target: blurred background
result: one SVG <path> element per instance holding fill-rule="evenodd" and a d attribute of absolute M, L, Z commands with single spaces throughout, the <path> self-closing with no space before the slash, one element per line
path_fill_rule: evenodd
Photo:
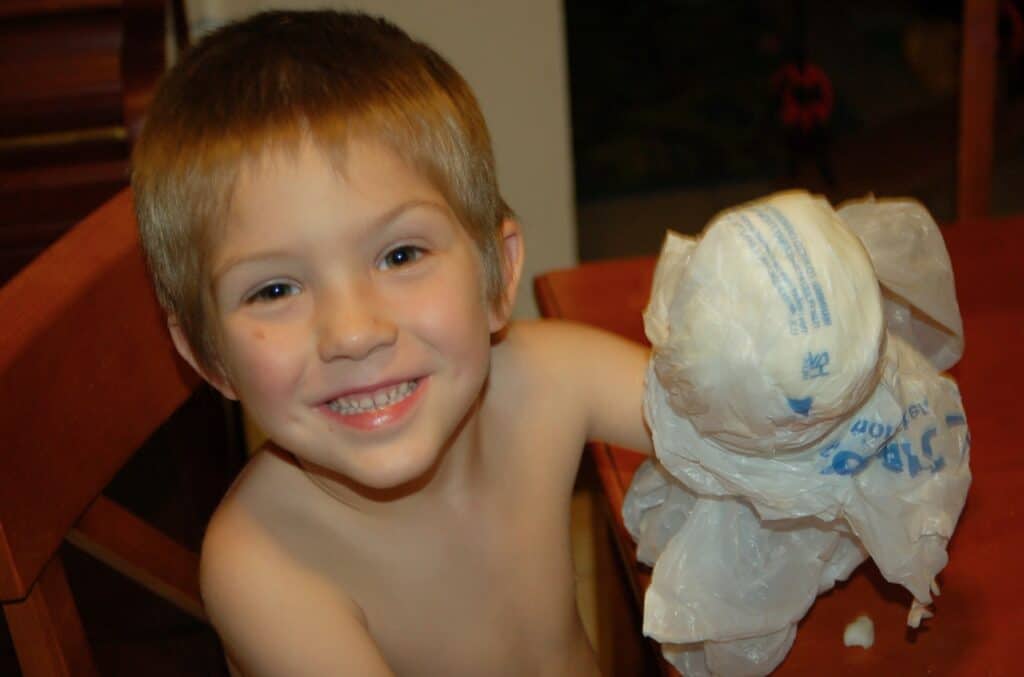
<path fill-rule="evenodd" d="M 699 231 L 715 211 L 785 187 L 805 187 L 828 196 L 834 202 L 868 195 L 917 197 L 941 223 L 955 218 L 955 181 L 962 3 L 954 1 L 742 2 L 738 0 L 655 0 L 615 9 L 569 0 L 566 9 L 580 257 L 586 259 L 656 252 L 665 226 L 686 232 Z M 1024 158 L 1022 154 L 1024 87 L 1024 37 L 1020 1 L 1000 2 L 993 208 L 996 214 L 1018 211 L 1024 196 Z M 804 114 L 818 117 L 818 128 L 802 130 L 787 117 L 787 87 Z M 802 61 L 812 71 L 794 79 L 793 65 Z M 831 89 L 831 97 L 815 90 Z"/>
<path fill-rule="evenodd" d="M 434 46 L 460 69 L 477 93 L 492 130 L 503 191 L 525 224 L 528 250 L 526 277 L 581 260 L 656 253 L 666 228 L 695 233 L 721 208 L 786 187 L 805 186 L 836 201 L 868 194 L 913 196 L 923 201 L 941 223 L 954 218 L 962 2 L 957 0 L 848 0 L 826 3 L 798 0 L 656 0 L 613 4 L 566 0 L 432 0 L 370 0 L 339 2 L 334 4 L 382 14 Z M 0 281 L 7 278 L 64 229 L 126 184 L 127 152 L 158 74 L 190 41 L 221 24 L 262 9 L 332 4 L 303 0 L 3 0 L 0 9 Z M 1013 211 L 1020 199 L 1024 86 L 1023 0 L 998 0 L 998 26 L 993 213 Z M 520 317 L 536 314 L 528 288 L 516 307 Z"/>
<path fill-rule="evenodd" d="M 722 208 L 788 187 L 805 187 L 836 202 L 867 195 L 915 197 L 943 224 L 955 220 L 963 3 L 951 0 L 842 0 L 827 3 L 792 0 L 647 0 L 631 3 L 595 3 L 578 0 L 367 0 L 331 3 L 291 0 L 1 0 L 0 5 L 0 282 L 5 281 L 74 223 L 127 185 L 128 153 L 158 76 L 183 48 L 217 26 L 265 8 L 348 6 L 387 16 L 450 59 L 475 89 L 491 127 L 503 191 L 525 226 L 528 261 L 516 311 L 521 318 L 537 314 L 528 281 L 537 273 L 597 258 L 656 254 L 666 229 L 696 234 Z M 209 629 L 183 618 L 68 547 L 68 573 L 104 675 L 223 674 L 218 645 Z M 110 492 L 183 542 L 197 548 L 205 520 L 237 468 L 237 458 L 217 454 L 221 438 L 212 439 L 206 464 L 183 468 L 172 456 L 167 433 L 154 440 L 117 479 Z M 1024 206 L 1024 0 L 998 0 L 992 201 L 995 216 L 1020 211 Z M 206 392 L 195 407 L 189 426 L 218 427 L 218 405 Z M 0 675 L 19 675 L 10 641 L 0 616 Z M 584 542 L 577 553 L 581 598 L 594 595 Z M 586 521 L 587 504 L 578 505 L 578 520 Z"/>

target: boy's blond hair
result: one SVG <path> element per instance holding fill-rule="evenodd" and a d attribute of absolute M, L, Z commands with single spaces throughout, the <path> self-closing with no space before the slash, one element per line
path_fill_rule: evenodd
<path fill-rule="evenodd" d="M 132 180 L 142 243 L 161 305 L 178 322 L 201 368 L 212 369 L 217 363 L 218 336 L 209 318 L 213 308 L 208 260 L 222 230 L 238 173 L 243 165 L 258 158 L 268 150 L 294 152 L 308 138 L 341 170 L 348 140 L 356 138 L 383 143 L 429 181 L 442 194 L 477 245 L 483 261 L 486 295 L 494 305 L 503 302 L 499 227 L 509 212 L 498 191 L 490 138 L 480 109 L 467 83 L 441 56 L 388 22 L 361 13 L 317 12 L 267 12 L 218 30 L 191 49 L 165 77 L 152 104 L 134 152 Z"/>

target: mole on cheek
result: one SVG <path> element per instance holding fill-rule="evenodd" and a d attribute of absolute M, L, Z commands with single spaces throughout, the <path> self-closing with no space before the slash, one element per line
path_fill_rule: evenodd
<path fill-rule="evenodd" d="M 265 340 L 265 334 L 263 330 L 259 329 L 255 329 L 253 332 L 253 338 L 256 340 Z"/>

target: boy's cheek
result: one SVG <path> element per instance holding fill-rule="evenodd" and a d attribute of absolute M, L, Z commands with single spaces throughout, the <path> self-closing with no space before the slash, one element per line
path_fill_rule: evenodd
<path fill-rule="evenodd" d="M 243 330 L 241 334 L 235 333 L 226 335 L 224 354 L 224 381 L 245 404 L 247 400 L 254 399 L 262 400 L 280 397 L 296 386 L 302 371 L 299 357 L 295 349 L 300 343 L 300 337 L 281 336 L 282 332 L 273 332 L 263 328 L 251 327 Z"/>
<path fill-rule="evenodd" d="M 438 341 L 447 343 L 481 335 L 489 337 L 490 331 L 492 305 L 486 295 L 473 293 L 453 294 L 451 289 L 459 287 L 452 285 L 438 285 L 432 289 L 425 286 L 419 292 L 409 303 L 407 317 L 417 317 L 419 327 Z M 462 284 L 473 285 L 474 280 L 467 280 Z"/>

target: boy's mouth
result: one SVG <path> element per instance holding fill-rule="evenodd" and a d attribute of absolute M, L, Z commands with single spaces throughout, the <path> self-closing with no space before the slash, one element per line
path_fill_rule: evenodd
<path fill-rule="evenodd" d="M 326 403 L 329 410 L 342 415 L 357 415 L 381 410 L 398 403 L 404 400 L 414 393 L 419 385 L 419 380 L 415 379 L 382 387 L 374 390 L 337 398 Z"/>

